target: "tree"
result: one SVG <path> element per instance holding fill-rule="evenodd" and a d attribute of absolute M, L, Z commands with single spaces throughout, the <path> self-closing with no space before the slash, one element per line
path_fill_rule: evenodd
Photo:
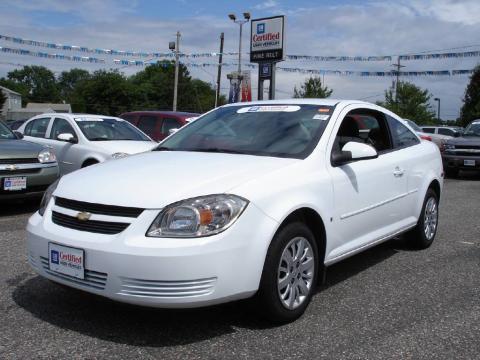
<path fill-rule="evenodd" d="M 301 86 L 299 91 L 295 85 L 294 92 L 294 98 L 327 98 L 332 94 L 333 90 L 328 88 L 327 86 L 322 86 L 322 82 L 320 77 L 317 76 L 308 78 Z"/>
<path fill-rule="evenodd" d="M 131 106 L 135 99 L 135 93 L 131 83 L 127 79 L 124 75 L 115 70 L 105 71 L 107 70 L 99 70 L 94 72 L 88 80 L 78 82 L 72 94 L 72 98 L 76 100 L 72 104 L 74 112 L 85 112 L 95 114 L 114 115 L 118 115 L 124 112 L 131 110 Z"/>
<path fill-rule="evenodd" d="M 474 70 L 474 71 L 470 78 L 470 81 L 466 89 L 464 99 L 463 98 L 464 103 L 461 110 L 460 120 L 461 126 L 465 126 L 469 124 L 472 120 L 480 118 L 480 64 Z"/>
<path fill-rule="evenodd" d="M 429 102 L 432 96 L 427 89 L 423 90 L 410 82 L 398 82 L 398 88 L 397 101 L 396 101 L 393 89 L 385 91 L 385 102 L 377 102 L 377 104 L 390 110 L 403 118 L 409 119 L 421 125 L 432 124 L 436 123 L 435 112 L 433 111 Z"/>
<path fill-rule="evenodd" d="M 12 71 L 7 74 L 7 77 L 11 84 L 15 84 L 11 89 L 21 93 L 22 97 L 25 102 L 58 102 L 60 99 L 60 95 L 54 73 L 48 69 L 42 66 L 25 66 L 21 69 Z"/>
<path fill-rule="evenodd" d="M 63 101 L 70 102 L 74 102 L 74 99 L 72 99 L 72 95 L 74 91 L 76 86 L 81 82 L 90 79 L 90 73 L 84 69 L 75 68 L 68 71 L 63 71 L 60 75 L 58 79 L 58 85 L 61 97 Z"/>

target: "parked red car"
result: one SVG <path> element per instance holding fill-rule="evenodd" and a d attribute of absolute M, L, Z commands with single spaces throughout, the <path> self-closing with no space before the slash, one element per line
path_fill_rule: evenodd
<path fill-rule="evenodd" d="M 178 129 L 184 125 L 193 118 L 197 117 L 201 114 L 184 112 L 162 111 L 136 111 L 134 112 L 129 112 L 121 114 L 119 117 L 127 121 L 136 126 L 153 139 L 157 141 L 161 141 L 171 133 L 168 132 L 172 129 Z"/>

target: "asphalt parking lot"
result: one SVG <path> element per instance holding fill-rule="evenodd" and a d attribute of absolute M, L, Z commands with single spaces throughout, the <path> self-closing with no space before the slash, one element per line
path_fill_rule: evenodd
<path fill-rule="evenodd" d="M 239 302 L 211 308 L 181 311 L 147 309 L 115 303 L 99 297 L 63 288 L 39 277 L 30 270 L 25 254 L 25 225 L 37 202 L 0 204 L 0 358 L 149 358 L 153 359 L 222 358 L 243 358 L 412 359 L 426 358 L 469 359 L 480 358 L 480 174 L 472 174 L 460 179 L 446 180 L 441 207 L 439 232 L 431 249 L 413 252 L 401 239 L 395 239 L 329 268 L 326 284 L 319 289 L 305 315 L 294 323 L 279 327 L 272 327 L 252 314 L 250 302 Z"/>

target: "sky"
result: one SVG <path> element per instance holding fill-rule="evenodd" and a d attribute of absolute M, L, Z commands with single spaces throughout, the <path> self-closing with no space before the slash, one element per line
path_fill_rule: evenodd
<path fill-rule="evenodd" d="M 173 41 L 177 30 L 181 32 L 180 50 L 185 53 L 218 52 L 220 32 L 225 32 L 225 52 L 238 51 L 239 28 L 226 15 L 230 13 L 241 14 L 247 10 L 255 18 L 277 15 L 286 15 L 286 53 L 325 56 L 367 56 L 421 53 L 430 51 L 441 52 L 480 50 L 480 0 L 400 0 L 392 1 L 316 0 L 244 0 L 240 1 L 188 0 L 151 1 L 133 0 L 85 0 L 81 1 L 47 0 L 1 0 L 0 5 L 0 34 L 43 41 L 96 48 L 156 52 L 168 52 L 168 42 Z M 392 85 L 392 78 L 326 75 L 323 80 L 333 91 L 332 97 L 342 99 L 362 99 L 373 102 L 383 99 L 385 90 Z M 403 78 L 431 91 L 432 95 L 442 100 L 441 118 L 452 119 L 458 117 L 469 76 L 434 77 L 436 76 Z M 0 53 L 0 76 L 4 76 L 10 71 L 23 65 L 44 65 L 57 73 L 77 66 L 92 71 L 101 68 L 120 68 L 113 63 L 113 55 L 91 55 L 107 59 L 105 65 L 99 65 Z M 342 62 L 286 61 L 277 65 L 285 67 L 296 67 L 321 70 L 387 71 L 392 70 L 392 62 Z M 480 60 L 473 58 L 412 61 L 404 61 L 405 71 L 472 69 Z M 291 98 L 295 86 L 299 86 L 309 76 L 297 73 L 277 72 L 276 98 Z M 216 67 L 190 68 L 191 75 L 214 85 L 216 74 Z M 29 46 L 0 40 L 0 46 L 66 54 L 71 52 Z M 244 28 L 242 62 L 249 63 L 248 50 L 250 31 L 248 26 Z M 224 67 L 221 88 L 222 93 L 228 93 L 227 72 L 233 71 L 236 67 Z M 254 98 L 257 94 L 256 70 L 252 70 L 252 82 Z M 203 58 L 191 60 L 198 63 L 214 63 L 218 58 Z M 139 71 L 141 67 L 121 68 L 127 76 Z M 223 57 L 226 63 L 236 62 L 236 57 Z M 437 109 L 432 98 L 432 108 Z"/>

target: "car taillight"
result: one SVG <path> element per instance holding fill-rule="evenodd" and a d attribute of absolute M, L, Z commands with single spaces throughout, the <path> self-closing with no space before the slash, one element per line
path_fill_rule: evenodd
<path fill-rule="evenodd" d="M 425 140 L 432 141 L 432 138 L 430 136 L 424 135 L 419 136 L 421 137 L 421 139 Z"/>

